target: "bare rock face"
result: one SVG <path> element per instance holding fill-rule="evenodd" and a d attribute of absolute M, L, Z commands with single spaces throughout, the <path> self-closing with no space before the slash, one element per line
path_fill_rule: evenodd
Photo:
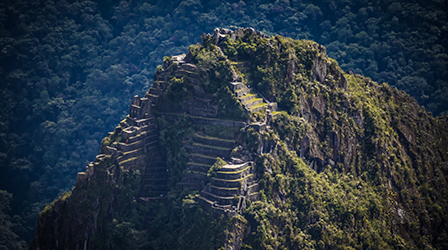
<path fill-rule="evenodd" d="M 63 197 L 57 200 L 40 213 L 36 229 L 36 237 L 30 246 L 30 249 L 87 249 L 89 240 L 102 226 L 98 218 L 105 218 L 115 210 L 119 205 L 114 202 L 118 188 L 114 185 L 120 185 L 123 181 L 123 176 L 121 170 L 116 167 L 109 170 L 115 173 L 114 177 L 108 175 L 103 171 L 104 167 L 112 165 L 112 158 L 105 156 L 88 165 L 86 172 L 78 174 L 77 183 L 70 197 Z M 97 191 L 103 189 L 101 196 Z"/>
<path fill-rule="evenodd" d="M 327 73 L 327 64 L 326 60 L 318 57 L 316 57 L 313 62 L 312 73 L 313 71 L 313 78 L 315 78 L 321 83 L 323 83 Z"/>

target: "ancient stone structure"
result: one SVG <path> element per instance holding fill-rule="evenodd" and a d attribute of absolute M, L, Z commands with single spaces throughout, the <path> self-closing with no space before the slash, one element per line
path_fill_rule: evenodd
<path fill-rule="evenodd" d="M 230 216 L 234 216 L 245 210 L 247 200 L 253 201 L 258 200 L 258 186 L 254 169 L 254 162 L 246 162 L 241 164 L 228 164 L 222 167 L 202 191 L 199 197 L 199 200 L 202 206 L 208 211 L 216 215 L 224 214 Z"/>
<path fill-rule="evenodd" d="M 159 199 L 163 198 L 168 190 L 167 185 L 167 170 L 164 153 L 161 149 L 158 143 L 158 136 L 157 121 L 152 112 L 157 100 L 157 96 L 148 92 L 144 98 L 134 97 L 130 105 L 130 114 L 117 126 L 112 134 L 113 138 L 120 138 L 120 140 L 112 143 L 104 148 L 105 154 L 110 156 L 117 165 L 125 170 L 138 169 L 142 172 L 140 198 L 144 200 L 153 199 Z M 78 179 L 82 179 L 85 175 L 89 176 L 90 171 L 95 165 L 95 161 L 86 167 L 86 173 L 82 173 L 78 174 Z M 97 158 L 105 155 L 99 155 Z"/>
<path fill-rule="evenodd" d="M 189 152 L 189 160 L 182 174 L 182 180 L 175 185 L 179 189 L 185 189 L 202 190 L 198 200 L 204 209 L 218 216 L 223 214 L 231 217 L 243 211 L 247 200 L 258 200 L 258 188 L 257 179 L 254 173 L 255 163 L 237 159 L 231 160 L 230 153 L 236 145 L 236 139 L 222 138 L 208 135 L 203 132 L 198 132 L 184 139 L 183 147 Z M 179 113 L 161 114 L 167 119 L 175 119 L 181 114 L 195 124 L 212 125 L 222 127 L 249 127 L 248 123 L 240 121 L 224 120 L 217 117 L 218 106 L 211 104 L 212 98 L 203 93 L 199 96 L 191 96 L 181 102 Z M 157 99 L 166 92 L 168 75 L 173 75 L 179 78 L 183 78 L 193 84 L 202 82 L 200 75 L 196 73 L 196 66 L 188 62 L 188 55 L 173 56 L 171 62 L 164 64 L 164 70 L 158 73 L 155 78 L 155 83 L 149 90 L 150 95 L 154 95 L 149 98 L 156 103 Z M 240 76 L 234 71 L 233 79 L 237 81 L 229 82 L 230 89 L 235 93 L 247 112 L 256 112 L 268 109 L 276 110 L 276 103 L 271 103 L 261 97 L 252 89 L 241 81 L 244 75 Z M 217 156 L 228 163 L 212 178 L 207 175 L 210 169 L 217 160 Z M 241 64 L 240 67 L 247 67 L 247 64 Z"/>
<path fill-rule="evenodd" d="M 208 171 L 216 161 L 217 157 L 228 159 L 230 158 L 230 153 L 235 145 L 235 140 L 230 140 L 197 134 L 192 137 L 193 144 L 185 143 L 184 146 L 190 154 L 190 160 L 187 164 L 186 169 L 183 174 L 182 182 L 178 183 L 178 188 L 202 189 L 208 181 L 207 174 Z"/>
<path fill-rule="evenodd" d="M 260 132 L 265 130 L 277 109 L 277 104 L 269 101 L 247 83 L 251 81 L 250 62 L 233 62 L 227 59 L 226 63 L 232 68 L 232 81 L 228 82 L 229 87 L 239 100 L 246 111 L 250 113 L 262 111 L 267 111 L 266 121 L 251 124 L 247 122 L 235 120 L 227 120 L 218 118 L 218 106 L 212 102 L 214 96 L 207 95 L 201 87 L 204 80 L 197 68 L 192 62 L 192 54 L 177 55 L 163 62 L 163 68 L 156 73 L 153 85 L 142 99 L 135 95 L 130 105 L 129 114 L 115 129 L 108 137 L 113 141 L 104 147 L 104 154 L 98 156 L 96 160 L 88 165 L 85 172 L 78 174 L 78 183 L 83 184 L 91 176 L 96 165 L 105 157 L 109 157 L 116 165 L 124 170 L 139 169 L 142 174 L 139 199 L 145 201 L 165 199 L 168 191 L 168 174 L 171 167 L 166 165 L 166 155 L 159 143 L 159 133 L 155 112 L 166 94 L 168 88 L 173 77 L 182 78 L 193 85 L 193 88 L 201 95 L 189 96 L 179 103 L 179 108 L 176 113 L 157 113 L 169 120 L 177 119 L 180 114 L 194 124 L 233 128 L 254 128 Z M 223 137 L 211 136 L 202 131 L 184 138 L 183 146 L 189 154 L 189 160 L 182 174 L 182 180 L 174 185 L 179 189 L 192 189 L 202 191 L 197 198 L 203 208 L 217 215 L 233 216 L 243 211 L 247 200 L 253 201 L 258 199 L 258 187 L 254 161 L 250 161 L 250 157 L 236 158 L 231 158 L 231 151 L 237 144 L 237 134 L 233 137 Z M 235 39 L 244 33 L 238 31 L 234 32 L 226 29 L 217 29 L 213 35 L 213 42 L 218 45 L 226 34 Z M 226 164 L 212 177 L 207 175 L 210 169 L 217 162 L 217 157 L 225 160 Z"/>

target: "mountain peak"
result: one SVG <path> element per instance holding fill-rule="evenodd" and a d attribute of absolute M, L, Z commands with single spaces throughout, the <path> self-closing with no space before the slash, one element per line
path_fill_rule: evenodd
<path fill-rule="evenodd" d="M 437 237 L 430 240 L 426 237 L 444 227 L 443 223 L 433 220 L 447 203 L 446 195 L 438 192 L 438 200 L 426 204 L 421 197 L 431 197 L 439 186 L 447 187 L 444 178 L 433 177 L 446 175 L 448 125 L 446 117 L 433 118 L 408 95 L 385 84 L 379 85 L 366 77 L 342 71 L 335 60 L 328 58 L 325 47 L 309 40 L 296 40 L 279 36 L 270 37 L 251 28 L 237 30 L 215 29 L 214 34 L 202 35 L 202 45 L 191 45 L 186 54 L 166 57 L 156 71 L 153 84 L 143 98 L 133 97 L 129 115 L 103 140 L 100 155 L 80 174 L 71 195 L 62 197 L 41 213 L 31 249 L 45 248 L 84 249 L 123 244 L 141 248 L 148 246 L 155 248 L 215 248 L 236 249 L 253 247 L 266 248 L 279 244 L 287 248 L 336 248 L 339 244 L 354 247 L 400 246 L 417 248 L 423 245 L 439 246 Z M 123 227 L 133 231 L 133 235 L 124 234 Z M 177 243 L 168 241 L 175 238 L 185 239 Z"/>

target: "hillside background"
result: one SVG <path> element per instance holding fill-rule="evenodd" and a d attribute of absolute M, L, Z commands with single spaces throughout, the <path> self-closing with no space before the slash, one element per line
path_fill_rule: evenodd
<path fill-rule="evenodd" d="M 421 104 L 435 115 L 448 114 L 448 38 L 447 1 L 346 1 L 226 1 L 95 1 L 51 1 L 5 0 L 0 3 L 0 187 L 0 249 L 24 249 L 33 236 L 37 216 L 44 206 L 74 185 L 76 174 L 97 155 L 102 139 L 126 116 L 131 98 L 137 94 L 141 96 L 151 85 L 156 66 L 162 63 L 163 56 L 185 53 L 189 45 L 198 43 L 202 33 L 212 33 L 215 27 L 237 28 L 252 27 L 269 35 L 279 34 L 297 39 L 310 39 L 326 46 L 328 55 L 338 61 L 343 70 L 365 75 L 380 83 L 385 82 L 409 93 Z"/>

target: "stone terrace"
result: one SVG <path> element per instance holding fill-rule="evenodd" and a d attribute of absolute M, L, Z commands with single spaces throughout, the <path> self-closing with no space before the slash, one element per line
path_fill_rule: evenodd
<path fill-rule="evenodd" d="M 217 157 L 224 159 L 229 159 L 231 151 L 235 145 L 235 140 L 231 140 L 204 135 L 196 134 L 190 138 L 191 140 L 184 142 L 184 146 L 188 151 L 190 155 L 190 160 L 186 165 L 186 170 L 183 172 L 182 181 L 177 184 L 178 188 L 198 189 L 199 190 L 203 188 L 207 181 L 207 173 L 210 168 L 216 161 Z"/>
<path fill-rule="evenodd" d="M 246 200 L 254 201 L 258 199 L 258 183 L 257 183 L 254 171 L 254 162 L 246 162 L 242 164 L 229 164 L 224 166 L 217 172 L 215 177 L 213 177 L 210 183 L 203 189 L 198 197 L 198 200 L 204 209 L 211 212 L 213 214 L 218 215 L 225 214 L 229 216 L 233 216 L 244 210 L 246 205 Z"/>
<path fill-rule="evenodd" d="M 110 146 L 106 148 L 107 153 L 114 155 L 119 166 L 126 170 L 134 169 L 138 169 L 142 170 L 141 187 L 139 194 L 141 200 L 158 199 L 164 199 L 168 189 L 167 185 L 168 179 L 166 161 L 164 154 L 160 147 L 158 140 L 159 132 L 157 128 L 157 121 L 152 113 L 158 97 L 148 92 L 144 98 L 134 97 L 130 106 L 130 114 L 120 124 L 113 133 L 122 138 L 120 142 L 115 142 Z"/>

